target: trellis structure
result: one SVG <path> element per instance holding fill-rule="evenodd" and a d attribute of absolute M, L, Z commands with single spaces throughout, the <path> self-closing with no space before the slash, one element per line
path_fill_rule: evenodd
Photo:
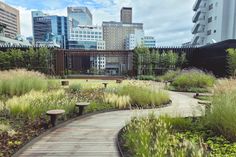
<path fill-rule="evenodd" d="M 56 58 L 56 74 L 59 75 L 69 75 L 71 71 L 78 72 L 84 72 L 82 73 L 76 73 L 79 74 L 91 74 L 86 72 L 91 69 L 91 63 L 90 59 L 93 58 L 98 58 L 105 57 L 106 59 L 106 66 L 105 71 L 106 71 L 105 75 L 110 75 L 107 70 L 109 69 L 109 68 L 117 71 L 116 75 L 121 75 L 128 74 L 132 73 L 133 67 L 133 55 L 132 51 L 128 51 L 106 50 L 101 51 L 93 50 L 73 50 L 55 50 Z M 99 71 L 101 68 L 101 62 L 99 61 L 98 69 Z"/>

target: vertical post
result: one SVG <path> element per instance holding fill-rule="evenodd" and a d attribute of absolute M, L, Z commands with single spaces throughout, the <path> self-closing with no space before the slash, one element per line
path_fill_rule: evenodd
<path fill-rule="evenodd" d="M 65 72 L 64 74 L 65 66 L 64 62 L 65 58 L 64 50 L 60 49 L 58 50 L 56 50 L 56 75 L 64 76 Z"/>

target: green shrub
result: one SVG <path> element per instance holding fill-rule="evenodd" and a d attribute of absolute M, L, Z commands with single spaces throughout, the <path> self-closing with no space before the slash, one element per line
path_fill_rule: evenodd
<path fill-rule="evenodd" d="M 154 80 L 152 81 L 156 80 L 155 76 L 151 75 L 141 75 L 136 78 L 139 80 Z"/>
<path fill-rule="evenodd" d="M 214 131 L 219 133 L 226 137 L 227 139 L 232 140 L 236 140 L 236 117 L 235 119 L 236 111 L 236 90 L 232 91 L 230 91 L 223 93 L 217 93 L 217 94 L 213 96 L 212 103 L 211 111 L 206 117 L 207 121 L 209 124 L 209 125 Z"/>
<path fill-rule="evenodd" d="M 32 90 L 37 90 L 35 91 L 43 90 L 47 90 L 49 87 L 54 88 L 57 86 L 55 81 L 47 80 L 45 76 L 42 74 L 37 72 L 31 71 L 27 71 L 23 69 L 17 69 L 19 70 L 0 71 L 0 95 L 5 95 L 12 96 L 17 95 L 19 96 L 24 94 Z"/>
<path fill-rule="evenodd" d="M 189 71 L 183 72 L 178 76 L 175 79 L 171 85 L 175 90 L 182 91 L 201 91 L 201 89 L 205 89 L 205 91 L 208 87 L 212 87 L 213 86 L 215 82 L 215 78 L 214 76 L 203 72 L 198 70 L 191 70 Z"/>
<path fill-rule="evenodd" d="M 228 53 L 227 60 L 228 66 L 229 74 L 234 77 L 236 76 L 236 49 L 230 48 L 232 49 L 228 49 L 227 51 Z"/>
<path fill-rule="evenodd" d="M 71 98 L 67 96 L 64 90 L 59 90 L 55 91 L 46 92 L 36 91 L 32 91 L 22 96 L 18 97 L 14 97 L 6 102 L 6 106 L 7 108 L 10 112 L 10 116 L 14 117 L 15 118 L 24 118 L 35 119 L 45 115 L 46 111 L 54 109 L 64 109 L 66 115 L 70 115 L 74 110 L 76 100 L 75 98 Z"/>
<path fill-rule="evenodd" d="M 192 120 L 188 118 L 187 119 L 185 118 L 173 118 L 169 117 L 165 116 L 167 117 L 161 117 L 161 119 L 165 122 L 169 124 L 171 124 L 171 126 L 175 129 L 179 130 L 183 130 L 190 129 L 192 126 Z"/>
<path fill-rule="evenodd" d="M 125 86 L 119 89 L 118 90 L 118 95 L 129 96 L 131 99 L 131 105 L 133 106 L 144 107 L 142 108 L 158 106 L 166 104 L 168 104 L 170 100 L 168 93 L 163 91 L 154 91 L 150 89 L 147 88 L 134 86 L 130 85 L 131 86 Z"/>
<path fill-rule="evenodd" d="M 91 104 L 87 107 L 86 107 L 85 111 L 86 113 L 90 113 L 98 111 L 105 111 L 113 109 L 115 109 L 115 105 L 114 104 L 110 104 L 102 102 L 91 102 Z"/>
<path fill-rule="evenodd" d="M 77 83 L 72 83 L 74 84 L 69 85 L 69 88 L 71 92 L 79 92 L 82 88 L 81 84 Z"/>
<path fill-rule="evenodd" d="M 162 76 L 159 78 L 163 81 L 172 81 L 180 74 L 180 70 L 172 71 L 174 70 L 170 70 L 168 71 Z"/>
<path fill-rule="evenodd" d="M 179 139 L 171 132 L 171 125 L 165 122 L 154 115 L 150 115 L 149 117 L 145 117 L 141 118 L 137 117 L 132 119 L 131 123 L 130 123 L 125 127 L 124 132 L 122 138 L 125 142 L 125 146 L 131 154 L 131 156 L 144 157 L 156 157 L 158 156 L 163 157 L 167 156 L 176 157 L 188 156 L 189 157 L 204 157 L 204 150 L 200 146 L 202 145 L 197 145 L 195 142 L 189 141 L 185 138 Z"/>

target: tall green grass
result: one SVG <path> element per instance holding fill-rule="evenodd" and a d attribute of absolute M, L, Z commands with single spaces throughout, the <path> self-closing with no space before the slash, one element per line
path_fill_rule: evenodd
<path fill-rule="evenodd" d="M 47 92 L 37 91 L 32 91 L 22 96 L 18 97 L 14 97 L 10 99 L 6 102 L 6 107 L 10 112 L 10 116 L 14 117 L 15 118 L 22 118 L 35 119 L 45 115 L 46 111 L 54 109 L 64 109 L 66 113 L 64 114 L 68 115 L 71 114 L 74 110 L 76 100 L 75 98 L 71 98 L 67 96 L 64 90 L 58 90 L 54 91 Z"/>
<path fill-rule="evenodd" d="M 158 106 L 166 104 L 168 104 L 170 100 L 168 93 L 164 91 L 154 91 L 148 88 L 135 86 L 131 85 L 127 85 L 129 86 L 123 86 L 123 87 L 118 89 L 117 93 L 119 94 L 117 95 L 128 96 L 131 98 L 130 103 L 134 106 L 142 107 L 142 108 Z"/>
<path fill-rule="evenodd" d="M 172 71 L 174 70 L 170 70 L 168 71 L 163 75 L 159 77 L 161 79 L 159 80 L 166 81 L 172 81 L 179 75 L 181 71 L 180 70 Z"/>
<path fill-rule="evenodd" d="M 125 142 L 125 146 L 131 154 L 131 156 L 144 157 L 204 157 L 204 152 L 203 148 L 195 143 L 184 138 L 183 137 L 180 141 L 171 130 L 171 125 L 165 122 L 161 119 L 153 115 L 146 117 L 137 117 L 133 118 L 131 122 L 125 127 L 123 136 L 122 137 Z"/>
<path fill-rule="evenodd" d="M 191 71 L 186 71 L 181 73 L 181 74 L 177 76 L 171 85 L 175 90 L 182 91 L 201 91 L 201 90 L 204 91 L 204 90 L 206 91 L 208 87 L 213 87 L 213 86 L 215 82 L 215 78 L 213 75 L 209 74 L 206 73 L 198 70 L 189 70 Z"/>
<path fill-rule="evenodd" d="M 205 120 L 206 126 L 207 126 L 211 129 L 217 134 L 223 135 L 223 136 L 232 141 L 236 141 L 236 117 L 235 119 L 236 111 L 236 80 L 232 79 L 221 79 L 223 80 L 218 80 L 214 87 L 214 94 L 212 100 L 212 104 L 210 108 L 210 112 L 207 113 L 204 120 Z"/>
<path fill-rule="evenodd" d="M 0 95 L 5 95 L 12 96 L 16 95 L 19 96 L 24 94 L 32 90 L 37 90 L 35 91 L 42 90 L 46 90 L 49 88 L 53 88 L 57 87 L 57 85 L 56 81 L 51 80 L 47 80 L 47 78 L 42 74 L 38 72 L 23 70 L 25 69 L 16 69 L 18 70 L 0 71 Z"/>

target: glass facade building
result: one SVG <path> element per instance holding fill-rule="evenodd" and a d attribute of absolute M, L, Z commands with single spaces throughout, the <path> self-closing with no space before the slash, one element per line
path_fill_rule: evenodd
<path fill-rule="evenodd" d="M 68 20 L 68 25 L 70 29 L 77 27 L 80 25 L 92 25 L 92 15 L 88 8 L 86 7 L 69 7 L 67 8 Z"/>
<path fill-rule="evenodd" d="M 60 46 L 62 48 L 66 48 L 67 38 L 67 17 L 61 16 L 50 16 L 37 11 L 38 12 L 32 12 L 33 30 L 33 35 L 35 44 L 37 44 L 37 42 L 53 42 Z"/>
<path fill-rule="evenodd" d="M 69 48 L 72 49 L 76 49 L 91 50 L 97 50 L 97 42 L 95 41 L 69 41 Z"/>
<path fill-rule="evenodd" d="M 144 39 L 144 47 L 151 48 L 155 48 L 156 46 L 156 41 L 154 37 L 150 36 L 145 36 Z"/>

